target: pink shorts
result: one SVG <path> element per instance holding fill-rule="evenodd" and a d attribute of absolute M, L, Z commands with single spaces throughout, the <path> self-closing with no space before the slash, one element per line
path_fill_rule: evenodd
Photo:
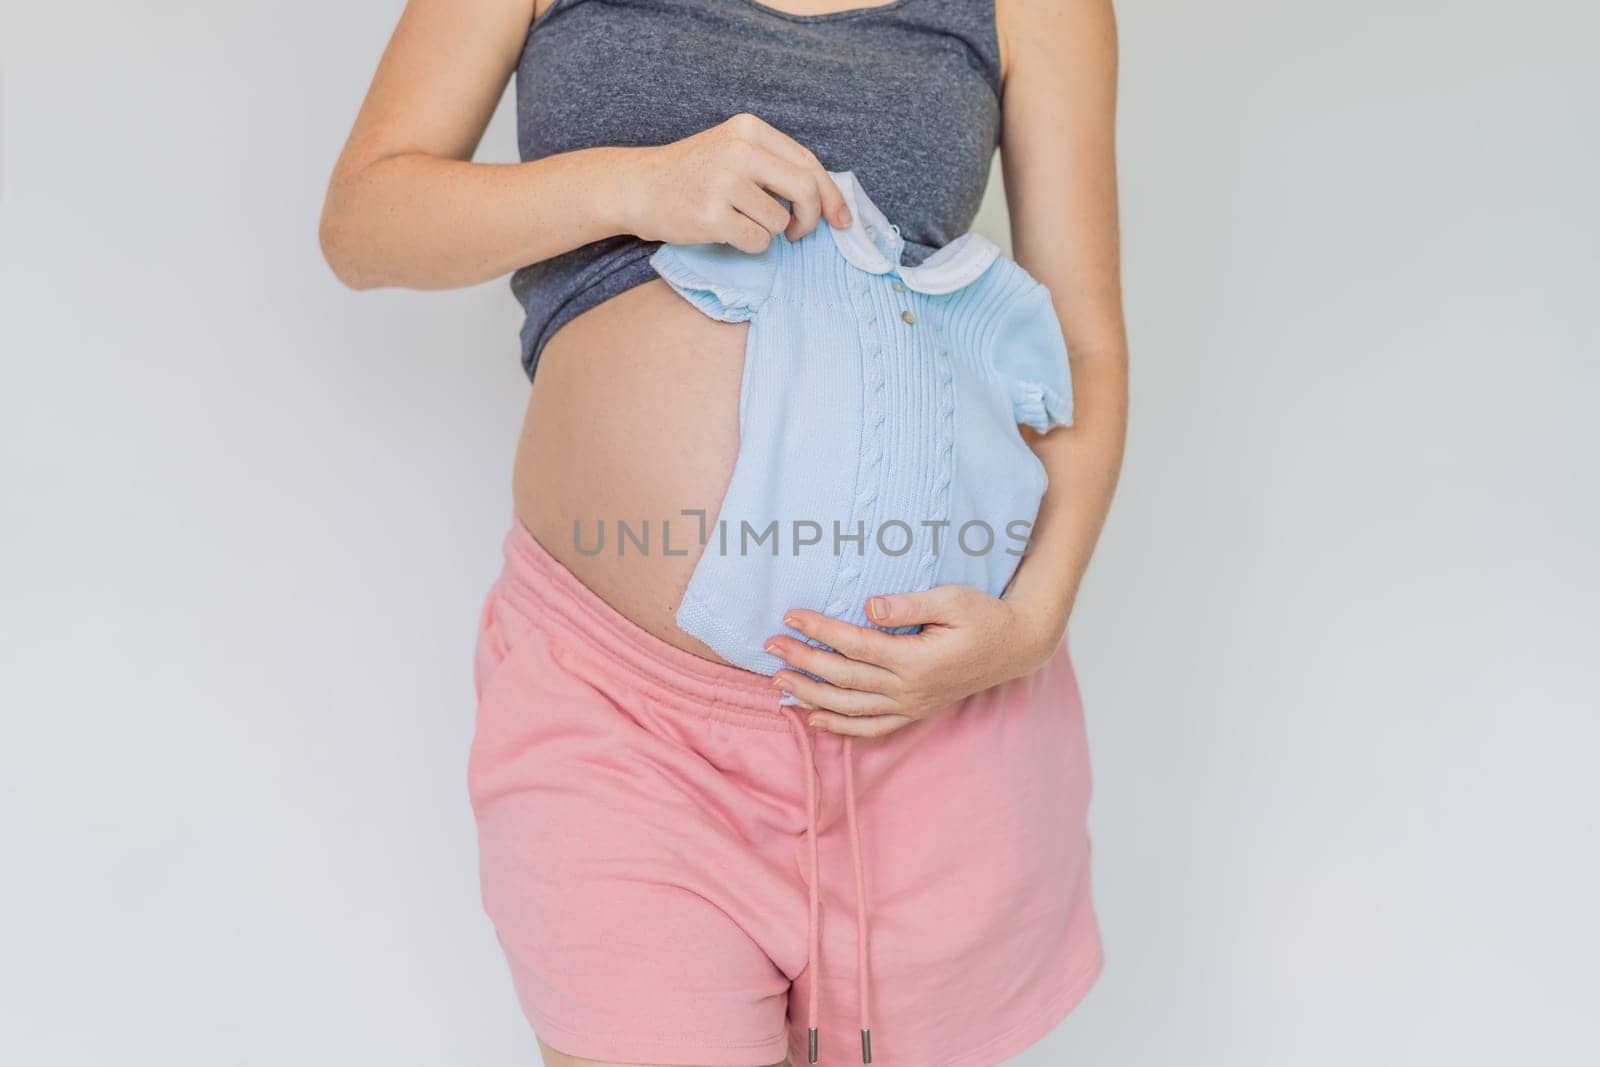
<path fill-rule="evenodd" d="M 853 742 L 808 728 L 763 677 L 699 658 L 645 633 L 588 590 L 517 523 L 505 541 L 506 564 L 485 605 L 477 653 L 478 719 L 469 765 L 470 793 L 479 828 L 483 900 L 508 960 L 522 1006 L 540 1039 L 571 1056 L 618 1063 L 747 1067 L 805 1060 L 815 1032 L 816 1061 L 831 1065 L 861 1063 L 868 1029 L 873 1062 L 891 1067 L 990 1067 L 1039 1040 L 1080 1001 L 1100 973 L 1101 947 L 1090 894 L 1087 812 L 1090 778 L 1081 702 L 1065 644 L 1034 674 L 975 695 L 937 717 L 878 740 Z"/>

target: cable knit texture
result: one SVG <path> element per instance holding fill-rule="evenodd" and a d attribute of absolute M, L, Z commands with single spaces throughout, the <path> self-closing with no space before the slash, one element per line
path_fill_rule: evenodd
<path fill-rule="evenodd" d="M 833 173 L 852 208 L 852 225 L 837 231 L 824 224 L 796 243 L 777 236 L 763 253 L 751 256 L 724 245 L 663 246 L 650 259 L 657 272 L 697 308 L 718 320 L 749 322 L 740 405 L 741 445 L 730 484 L 676 617 L 678 625 L 739 667 L 769 675 L 785 665 L 762 648 L 790 608 L 806 608 L 865 626 L 867 597 L 963 583 L 999 596 L 1016 570 L 1047 482 L 1043 466 L 1021 438 L 1018 423 L 1043 431 L 1070 423 L 1072 396 L 1066 346 L 1048 291 L 983 237 L 970 232 L 911 266 L 903 262 L 904 241 L 849 171 Z"/>

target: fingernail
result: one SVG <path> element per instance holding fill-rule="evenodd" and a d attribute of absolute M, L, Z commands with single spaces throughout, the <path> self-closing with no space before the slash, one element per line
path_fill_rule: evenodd
<path fill-rule="evenodd" d="M 823 721 L 820 716 L 813 715 L 807 718 L 807 724 L 814 728 L 819 728 L 823 726 Z"/>
<path fill-rule="evenodd" d="M 781 656 L 781 647 L 776 640 L 770 640 L 764 644 L 764 648 L 768 653 L 777 656 Z"/>
<path fill-rule="evenodd" d="M 782 621 L 788 626 L 795 629 L 800 629 L 800 616 L 792 614 L 785 614 Z"/>
<path fill-rule="evenodd" d="M 774 675 L 771 679 L 770 683 L 774 688 L 783 689 L 785 682 L 783 678 L 778 675 Z"/>
<path fill-rule="evenodd" d="M 881 619 L 887 616 L 889 606 L 885 597 L 879 596 L 869 598 L 867 606 L 869 615 L 877 619 Z"/>
<path fill-rule="evenodd" d="M 851 221 L 851 213 L 847 207 L 840 207 L 838 214 L 841 226 L 848 226 Z"/>

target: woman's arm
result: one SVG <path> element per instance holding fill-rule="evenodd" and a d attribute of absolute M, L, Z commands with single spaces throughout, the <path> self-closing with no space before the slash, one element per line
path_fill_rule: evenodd
<path fill-rule="evenodd" d="M 827 681 L 816 681 L 794 671 L 779 671 L 773 682 L 814 707 L 809 720 L 820 729 L 848 735 L 881 736 L 949 706 L 957 699 L 1038 668 L 1060 641 L 1114 492 L 1122 459 L 1127 407 L 1127 354 L 1121 303 L 1115 155 L 1116 33 L 1111 0 L 999 0 L 997 17 L 1005 61 L 1002 158 L 1017 260 L 1050 290 L 1068 342 L 1074 397 L 1074 424 L 1042 435 L 1023 429 L 1049 474 L 1049 486 L 1033 528 L 1033 544 L 1002 599 L 959 584 L 869 599 L 867 615 L 881 627 L 922 626 L 918 634 L 890 634 L 798 609 L 787 614 L 784 623 L 838 651 L 828 653 L 781 634 L 770 640 L 768 651 Z"/>
<path fill-rule="evenodd" d="M 1064 630 L 1112 500 L 1121 468 L 1127 416 L 1128 356 L 1122 305 L 1115 139 L 1117 36 L 1111 0 L 1002 0 L 1000 27 L 1007 57 L 1002 160 L 1016 260 L 1049 288 L 1068 343 L 1074 396 L 1074 424 L 1042 435 L 1023 429 L 1048 471 L 1049 486 L 1034 527 L 1033 549 L 1023 560 L 1004 598 L 1038 620 L 1052 649 Z"/>
<path fill-rule="evenodd" d="M 599 147 L 517 164 L 482 164 L 469 161 L 519 58 L 535 9 L 536 0 L 410 0 L 383 57 L 328 187 L 320 228 L 321 248 L 338 278 L 353 287 L 403 286 L 432 290 L 475 284 L 608 236 L 625 233 L 674 242 L 719 241 L 756 253 L 779 231 L 795 238 L 812 229 L 823 214 L 836 226 L 849 223 L 842 197 L 813 154 L 754 116 L 742 115 L 674 144 L 648 148 Z M 792 214 L 772 194 L 792 202 Z"/>

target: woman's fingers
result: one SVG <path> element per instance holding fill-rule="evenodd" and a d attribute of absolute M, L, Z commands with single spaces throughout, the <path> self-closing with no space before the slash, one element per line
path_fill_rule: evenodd
<path fill-rule="evenodd" d="M 790 221 L 790 213 L 771 195 L 755 182 L 744 182 L 732 193 L 732 208 L 753 221 L 771 236 L 784 232 Z"/>
<path fill-rule="evenodd" d="M 792 187 L 779 193 L 793 203 L 805 205 L 805 212 L 796 211 L 795 222 L 788 234 L 793 240 L 811 231 L 820 217 L 824 216 L 836 227 L 848 226 L 850 218 L 842 193 L 815 155 L 797 141 L 758 118 L 746 115 L 734 118 L 739 135 L 793 168 L 793 174 L 804 179 L 804 187 Z M 766 177 L 777 178 L 776 173 Z"/>
<path fill-rule="evenodd" d="M 755 184 L 788 201 L 791 206 L 782 229 L 792 241 L 815 228 L 822 210 L 818 188 L 814 174 L 784 158 L 762 150 L 754 161 L 751 178 Z"/>
<path fill-rule="evenodd" d="M 835 228 L 844 228 L 850 224 L 851 216 L 843 194 L 833 179 L 818 163 L 817 168 L 818 191 L 822 213 Z"/>
<path fill-rule="evenodd" d="M 963 598 L 976 590 L 960 585 L 941 585 L 922 591 L 890 595 L 878 595 L 869 598 L 866 607 L 868 618 L 877 625 L 887 627 L 901 627 L 934 623 L 947 623 L 960 621 Z"/>
<path fill-rule="evenodd" d="M 789 202 L 790 210 L 781 229 L 790 240 L 797 240 L 814 229 L 820 220 L 823 209 L 817 171 L 797 165 L 782 157 L 761 150 L 755 158 L 750 177 L 754 183 Z"/>
<path fill-rule="evenodd" d="M 808 715 L 808 721 L 816 728 L 840 735 L 867 738 L 883 737 L 917 721 L 909 716 L 897 714 L 852 717 L 822 710 L 815 710 Z"/>
<path fill-rule="evenodd" d="M 793 609 L 785 614 L 783 623 L 802 634 L 830 647 L 852 660 L 877 666 L 895 674 L 901 659 L 897 642 L 904 640 L 904 636 L 889 634 L 871 627 L 862 627 L 806 609 Z"/>
<path fill-rule="evenodd" d="M 733 218 L 740 215 L 770 235 L 784 233 L 795 240 L 813 231 L 822 216 L 838 228 L 851 222 L 842 193 L 812 152 L 753 115 L 743 114 L 677 142 L 637 151 L 637 192 L 628 209 L 630 231 L 647 240 L 675 244 L 721 242 L 755 254 L 767 248 L 769 240 L 753 240 L 748 227 Z"/>
<path fill-rule="evenodd" d="M 767 641 L 766 650 L 789 665 L 805 671 L 837 686 L 848 689 L 892 695 L 899 681 L 893 673 L 881 667 L 851 659 L 834 651 L 817 647 L 796 639 L 784 636 L 777 636 Z"/>
<path fill-rule="evenodd" d="M 782 670 L 772 676 L 772 685 L 819 709 L 830 711 L 847 716 L 866 716 L 894 714 L 897 706 L 892 699 L 879 693 L 867 692 L 844 688 L 811 678 L 796 671 Z"/>
<path fill-rule="evenodd" d="M 730 206 L 715 239 L 749 254 L 759 254 L 767 248 L 772 239 L 772 232 L 745 213 Z"/>

